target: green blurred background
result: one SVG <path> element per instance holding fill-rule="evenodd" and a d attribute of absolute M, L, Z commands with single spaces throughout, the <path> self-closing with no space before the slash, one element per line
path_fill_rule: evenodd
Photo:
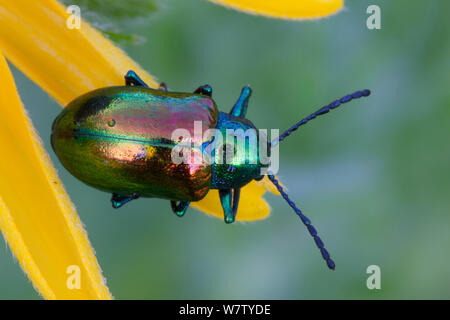
<path fill-rule="evenodd" d="M 121 23 L 122 30 L 146 38 L 138 44 L 122 44 L 123 48 L 146 69 L 177 91 L 190 91 L 205 83 L 212 84 L 214 97 L 221 110 L 229 111 L 243 85 L 250 84 L 254 91 L 247 115 L 257 127 L 285 129 L 299 119 L 332 100 L 358 89 L 370 88 L 373 93 L 370 98 L 359 100 L 304 127 L 281 144 L 279 177 L 289 189 L 290 196 L 312 220 L 337 264 L 335 273 L 327 269 L 306 229 L 280 196 L 266 195 L 273 211 L 268 219 L 252 223 L 228 225 L 191 208 L 183 219 L 175 218 L 167 201 L 147 199 L 132 202 L 119 210 L 111 209 L 110 195 L 85 186 L 66 171 L 54 155 L 49 142 L 51 124 L 61 108 L 44 92 L 14 68 L 14 75 L 23 101 L 86 227 L 112 294 L 118 299 L 311 299 L 450 298 L 450 256 L 447 251 L 450 244 L 450 149 L 449 144 L 450 98 L 450 20 L 450 1 L 410 1 L 346 1 L 346 9 L 332 17 L 316 21 L 290 22 L 257 17 L 226 9 L 203 0 L 160 0 L 158 9 L 145 18 Z M 4 243 L 0 252 L 0 299 L 39 298 Z M 381 6 L 382 30 L 366 29 L 366 9 L 371 3 Z M 366 268 L 374 264 L 381 267 L 381 290 L 368 290 Z"/>

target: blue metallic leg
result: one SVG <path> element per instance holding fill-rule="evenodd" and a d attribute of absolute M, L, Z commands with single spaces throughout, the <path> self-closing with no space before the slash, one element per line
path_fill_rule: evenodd
<path fill-rule="evenodd" d="M 242 90 L 240 95 L 237 101 L 234 106 L 230 112 L 231 115 L 241 118 L 245 118 L 247 110 L 249 99 L 252 93 L 252 91 L 250 87 L 249 86 L 245 86 Z"/>
<path fill-rule="evenodd" d="M 139 86 L 148 87 L 148 86 L 133 70 L 129 70 L 125 76 L 125 83 L 127 86 L 136 85 L 134 86 Z"/>
<path fill-rule="evenodd" d="M 199 94 L 211 97 L 212 95 L 212 87 L 209 85 L 204 85 L 202 86 L 201 86 L 194 91 L 195 94 Z"/>
<path fill-rule="evenodd" d="M 224 213 L 224 220 L 227 224 L 232 223 L 235 221 L 236 213 L 238 208 L 240 193 L 240 189 L 219 189 L 219 194 Z"/>
<path fill-rule="evenodd" d="M 188 207 L 189 207 L 190 201 L 181 201 L 178 203 L 175 201 L 170 201 L 171 203 L 171 207 L 173 211 L 178 217 L 182 217 L 185 213 Z"/>
<path fill-rule="evenodd" d="M 112 195 L 111 201 L 113 208 L 119 208 L 130 201 L 135 199 L 139 198 L 139 194 L 135 193 L 134 193 L 129 196 L 125 196 L 114 193 Z"/>

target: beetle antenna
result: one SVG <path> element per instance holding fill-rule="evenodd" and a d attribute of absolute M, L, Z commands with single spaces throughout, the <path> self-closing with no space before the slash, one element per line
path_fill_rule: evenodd
<path fill-rule="evenodd" d="M 366 88 L 365 90 L 357 91 L 351 94 L 345 96 L 339 99 L 334 101 L 328 105 L 321 108 L 307 117 L 298 122 L 287 130 L 271 143 L 273 146 L 280 142 L 301 126 L 307 123 L 318 116 L 328 113 L 329 111 L 338 107 L 343 104 L 351 101 L 351 100 L 369 96 L 372 92 Z"/>
<path fill-rule="evenodd" d="M 329 269 L 333 270 L 335 269 L 335 265 L 334 261 L 330 258 L 330 254 L 328 252 L 324 247 L 324 245 L 322 241 L 318 235 L 316 229 L 312 226 L 311 222 L 294 203 L 290 199 L 277 180 L 274 175 L 268 173 L 268 177 L 272 182 L 278 190 L 281 195 L 301 219 L 303 223 L 307 228 L 312 237 L 313 237 L 316 244 L 320 251 L 323 258 L 326 262 Z"/>

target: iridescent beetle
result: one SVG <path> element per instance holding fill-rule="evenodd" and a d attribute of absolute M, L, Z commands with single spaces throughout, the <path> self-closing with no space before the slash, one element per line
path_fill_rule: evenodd
<path fill-rule="evenodd" d="M 183 216 L 191 201 L 198 201 L 205 197 L 210 189 L 218 189 L 226 223 L 232 223 L 235 219 L 239 201 L 240 188 L 252 181 L 263 178 L 260 171 L 264 165 L 258 161 L 254 164 L 229 162 L 196 165 L 182 164 L 174 164 L 171 160 L 171 151 L 182 141 L 172 138 L 172 132 L 178 128 L 184 128 L 192 132 L 194 120 L 202 122 L 203 129 L 213 128 L 224 132 L 228 129 L 258 129 L 245 117 L 251 91 L 250 87 L 244 87 L 239 98 L 230 113 L 219 112 L 213 99 L 211 86 L 205 85 L 200 87 L 192 93 L 179 93 L 169 92 L 163 83 L 158 90 L 149 88 L 131 69 L 125 76 L 125 86 L 106 87 L 89 92 L 73 100 L 53 122 L 51 138 L 52 147 L 66 169 L 76 177 L 85 183 L 100 190 L 112 193 L 111 201 L 114 208 L 118 208 L 130 201 L 140 197 L 161 198 L 170 200 L 172 209 L 176 215 Z M 307 227 L 329 268 L 334 269 L 335 265 L 310 221 L 289 198 L 273 174 L 268 173 L 268 177 Z M 294 131 L 311 120 L 347 102 L 370 94 L 370 90 L 362 90 L 346 96 L 320 109 L 294 125 L 269 144 L 279 143 Z M 204 145 L 212 142 L 206 140 L 200 142 Z M 258 157 L 258 155 L 246 154 L 246 157 Z"/>

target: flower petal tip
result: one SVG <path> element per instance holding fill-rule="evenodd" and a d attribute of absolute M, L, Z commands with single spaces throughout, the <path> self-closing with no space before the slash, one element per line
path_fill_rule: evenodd
<path fill-rule="evenodd" d="M 280 0 L 276 1 L 270 0 L 210 0 L 211 2 L 251 14 L 274 18 L 289 20 L 308 20 L 322 18 L 338 13 L 343 8 L 343 0 Z"/>

